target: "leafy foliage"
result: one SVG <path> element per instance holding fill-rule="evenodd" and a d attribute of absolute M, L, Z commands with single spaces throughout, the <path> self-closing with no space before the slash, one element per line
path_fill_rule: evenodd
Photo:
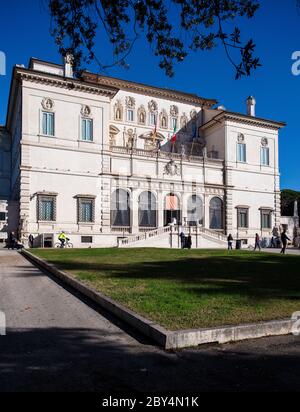
<path fill-rule="evenodd" d="M 298 208 L 300 205 L 300 192 L 286 189 L 281 192 L 281 200 L 282 216 L 293 216 L 294 212 L 294 202 L 298 200 Z M 300 209 L 299 207 L 299 211 L 300 213 Z"/>
<path fill-rule="evenodd" d="M 159 58 L 159 66 L 169 76 L 173 76 L 175 64 L 184 60 L 190 51 L 198 51 L 211 50 L 221 43 L 229 60 L 234 67 L 237 79 L 245 75 L 249 76 L 253 70 L 260 66 L 259 59 L 254 56 L 255 46 L 252 38 L 242 45 L 240 28 L 235 27 L 232 32 L 224 31 L 224 22 L 232 22 L 242 17 L 253 18 L 259 6 L 258 0 L 124 0 L 48 0 L 49 9 L 52 18 L 51 31 L 59 48 L 60 54 L 73 53 L 76 71 L 78 75 L 84 64 L 96 59 L 102 71 L 114 65 L 127 66 L 126 60 L 137 41 L 143 34 L 150 44 L 154 54 Z M 105 65 L 98 56 L 101 42 L 102 49 L 106 36 L 113 49 L 113 62 Z M 234 52 L 238 54 L 239 58 L 233 57 Z"/>

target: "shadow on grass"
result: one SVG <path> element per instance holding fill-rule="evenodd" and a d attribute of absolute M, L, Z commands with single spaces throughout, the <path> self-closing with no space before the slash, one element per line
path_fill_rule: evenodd
<path fill-rule="evenodd" d="M 246 295 L 260 299 L 271 298 L 281 298 L 295 300 L 300 300 L 300 277 L 299 272 L 300 256 L 285 256 L 266 254 L 242 253 L 225 256 L 216 255 L 211 256 L 207 253 L 197 257 L 179 256 L 172 260 L 147 261 L 135 262 L 126 261 L 126 257 L 119 263 L 109 263 L 101 261 L 101 257 L 92 256 L 91 259 L 100 260 L 95 262 L 88 261 L 88 256 L 81 259 L 75 255 L 71 257 L 66 256 L 64 260 L 60 257 L 48 257 L 48 261 L 65 271 L 75 273 L 85 280 L 93 281 L 93 280 L 109 278 L 121 281 L 139 280 L 143 281 L 152 280 L 165 281 L 169 280 L 193 294 L 199 293 L 208 295 L 225 294 L 233 294 Z"/>

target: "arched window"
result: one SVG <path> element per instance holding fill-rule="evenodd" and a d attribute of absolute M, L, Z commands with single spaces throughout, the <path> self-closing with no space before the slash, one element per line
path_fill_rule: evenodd
<path fill-rule="evenodd" d="M 130 222 L 130 197 L 128 192 L 122 189 L 118 189 L 112 194 L 111 211 L 111 225 L 117 227 L 129 227 L 131 223 Z"/>
<path fill-rule="evenodd" d="M 156 228 L 157 226 L 156 200 L 155 196 L 150 192 L 148 191 L 141 193 L 141 194 L 139 198 L 139 226 L 142 227 L 149 227 Z"/>
<path fill-rule="evenodd" d="M 221 199 L 217 197 L 214 198 L 210 200 L 210 229 L 221 230 L 223 229 L 223 203 Z"/>
<path fill-rule="evenodd" d="M 188 202 L 188 215 L 187 219 L 189 225 L 194 226 L 198 224 L 203 224 L 203 204 L 202 200 L 199 196 L 195 195 L 193 195 L 189 197 Z"/>

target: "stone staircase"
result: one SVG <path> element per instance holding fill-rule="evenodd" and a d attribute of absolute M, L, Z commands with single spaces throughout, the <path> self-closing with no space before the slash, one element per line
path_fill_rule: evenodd
<path fill-rule="evenodd" d="M 178 227 L 172 226 L 167 226 L 167 227 L 151 230 L 140 234 L 127 237 L 123 239 L 119 239 L 118 244 L 119 248 L 145 248 L 149 247 L 166 248 L 180 248 L 181 246 Z M 182 230 L 186 236 L 191 235 L 192 239 L 193 248 L 203 249 L 204 248 L 221 248 L 219 249 L 227 248 L 227 237 L 222 233 L 200 227 L 192 227 L 190 228 L 184 228 L 180 229 L 180 233 Z"/>

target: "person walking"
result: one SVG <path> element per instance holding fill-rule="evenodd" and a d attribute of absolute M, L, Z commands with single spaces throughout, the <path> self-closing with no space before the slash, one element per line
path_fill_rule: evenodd
<path fill-rule="evenodd" d="M 228 245 L 228 250 L 233 250 L 233 238 L 231 234 L 230 233 L 227 239 Z"/>
<path fill-rule="evenodd" d="M 272 248 L 276 248 L 275 236 L 272 236 L 271 240 L 271 244 L 270 247 Z"/>
<path fill-rule="evenodd" d="M 282 248 L 280 253 L 283 254 L 287 253 L 286 252 L 287 245 L 287 241 L 290 241 L 290 238 L 287 236 L 286 231 L 287 230 L 284 230 L 281 235 Z"/>
<path fill-rule="evenodd" d="M 185 235 L 182 231 L 179 236 L 181 241 L 181 248 L 184 249 L 185 247 Z"/>
<path fill-rule="evenodd" d="M 261 250 L 260 238 L 259 234 L 256 233 L 255 238 L 255 246 L 254 251 L 258 250 L 256 249 L 258 248 L 260 252 Z"/>
<path fill-rule="evenodd" d="M 192 247 L 192 238 L 190 234 L 187 238 L 187 248 L 190 250 Z"/>
<path fill-rule="evenodd" d="M 33 248 L 34 240 L 34 238 L 32 234 L 30 234 L 28 238 L 29 246 L 29 248 Z"/>

